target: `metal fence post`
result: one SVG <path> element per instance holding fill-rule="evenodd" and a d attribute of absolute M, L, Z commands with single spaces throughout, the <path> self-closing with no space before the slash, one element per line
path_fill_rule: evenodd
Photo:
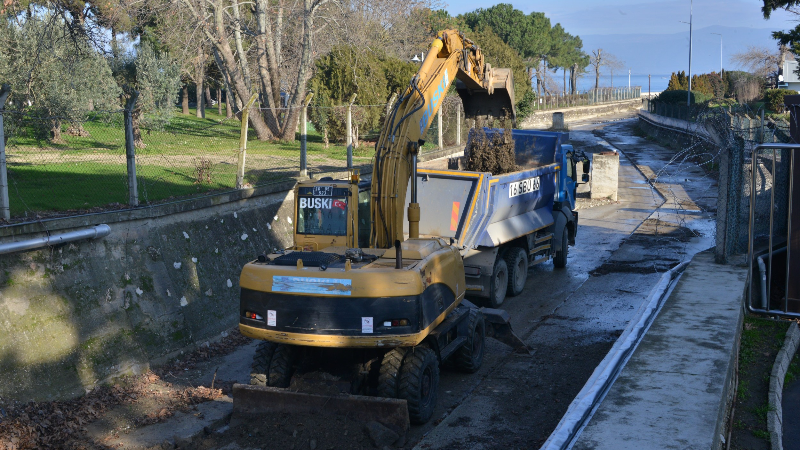
<path fill-rule="evenodd" d="M 461 145 L 461 107 L 457 105 L 456 110 L 456 144 L 457 146 Z"/>
<path fill-rule="evenodd" d="M 302 177 L 307 177 L 307 109 L 313 96 L 313 92 L 309 92 L 304 99 L 301 113 L 301 117 L 300 148 L 300 170 L 299 175 Z"/>
<path fill-rule="evenodd" d="M 438 147 L 441 151 L 444 148 L 443 143 L 442 122 L 442 119 L 443 107 L 440 107 L 440 108 L 437 115 L 437 129 L 438 133 L 437 139 Z"/>
<path fill-rule="evenodd" d="M 138 189 L 136 171 L 135 147 L 132 118 L 133 112 L 140 92 L 134 90 L 126 102 L 124 113 L 125 140 L 127 167 L 129 198 L 128 202 L 130 206 L 134 207 L 138 206 Z"/>
<path fill-rule="evenodd" d="M 249 124 L 248 125 L 249 115 L 249 109 L 254 103 L 258 96 L 258 94 L 254 93 L 242 110 L 240 138 L 240 145 L 238 159 L 236 184 L 235 189 L 242 189 L 244 185 L 244 177 L 246 157 L 246 148 Z"/>
<path fill-rule="evenodd" d="M 346 126 L 347 128 L 347 168 L 352 170 L 353 166 L 352 158 L 353 144 L 352 121 L 352 107 L 358 94 L 354 93 L 351 98 L 347 108 Z"/>
<path fill-rule="evenodd" d="M 10 221 L 10 208 L 8 190 L 8 184 L 6 160 L 3 113 L 5 102 L 10 92 L 10 86 L 4 83 L 0 89 L 0 208 L 2 211 L 3 220 Z"/>

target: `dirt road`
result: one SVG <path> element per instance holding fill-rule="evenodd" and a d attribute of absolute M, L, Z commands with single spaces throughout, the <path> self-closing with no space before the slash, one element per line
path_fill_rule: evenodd
<path fill-rule="evenodd" d="M 440 394 L 434 417 L 427 425 L 412 427 L 404 442 L 395 443 L 397 447 L 430 449 L 537 448 L 545 441 L 587 379 L 645 299 L 663 271 L 713 245 L 713 213 L 717 185 L 703 170 L 689 162 L 670 162 L 676 153 L 634 135 L 633 120 L 574 126 L 570 133 L 572 145 L 592 153 L 613 149 L 621 150 L 619 201 L 580 210 L 580 223 L 576 246 L 570 248 L 567 269 L 554 269 L 551 262 L 532 267 L 523 294 L 507 299 L 502 307 L 510 313 L 515 331 L 532 347 L 533 355 L 520 356 L 496 341 L 488 341 L 483 369 L 472 375 L 442 370 Z M 343 419 L 310 415 L 301 417 L 269 417 L 257 423 L 214 425 L 188 445 L 192 448 L 373 448 L 373 443 L 362 425 Z M 247 383 L 255 344 L 248 344 L 229 355 L 197 366 L 170 382 L 210 385 L 212 379 Z M 654 178 L 656 189 L 647 181 Z"/>

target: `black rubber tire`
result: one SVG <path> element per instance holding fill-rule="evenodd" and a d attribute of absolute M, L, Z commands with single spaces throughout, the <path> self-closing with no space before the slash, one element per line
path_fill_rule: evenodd
<path fill-rule="evenodd" d="M 512 296 L 519 295 L 524 289 L 525 283 L 527 279 L 528 262 L 524 249 L 517 247 L 511 247 L 506 253 L 504 257 L 508 270 L 508 284 L 507 295 Z"/>
<path fill-rule="evenodd" d="M 286 344 L 278 344 L 272 356 L 269 367 L 269 373 L 268 386 L 284 388 L 289 387 L 293 373 L 294 351 L 294 347 Z"/>
<path fill-rule="evenodd" d="M 562 232 L 561 245 L 559 251 L 557 251 L 554 257 L 554 266 L 557 268 L 562 268 L 566 267 L 567 263 L 568 255 L 568 227 L 565 225 Z"/>
<path fill-rule="evenodd" d="M 264 341 L 258 345 L 251 367 L 250 385 L 267 386 L 268 384 L 269 368 L 275 349 L 278 344 L 272 342 Z"/>
<path fill-rule="evenodd" d="M 508 270 L 506 261 L 502 258 L 498 258 L 495 263 L 490 286 L 490 296 L 488 299 L 489 306 L 492 308 L 498 308 L 503 304 L 508 287 Z"/>
<path fill-rule="evenodd" d="M 479 310 L 472 308 L 469 314 L 469 329 L 466 343 L 454 354 L 452 358 L 457 369 L 467 373 L 474 373 L 478 371 L 482 365 L 485 346 L 485 323 L 483 315 Z"/>
<path fill-rule="evenodd" d="M 398 397 L 407 401 L 409 417 L 412 424 L 425 424 L 431 417 L 435 409 L 438 393 L 439 374 L 438 359 L 434 351 L 429 348 L 420 346 L 409 351 L 403 361 L 400 379 Z"/>
<path fill-rule="evenodd" d="M 408 350 L 405 348 L 396 348 L 384 354 L 380 367 L 378 379 L 377 395 L 380 397 L 391 398 L 398 398 L 398 394 L 400 374 L 402 364 Z"/>

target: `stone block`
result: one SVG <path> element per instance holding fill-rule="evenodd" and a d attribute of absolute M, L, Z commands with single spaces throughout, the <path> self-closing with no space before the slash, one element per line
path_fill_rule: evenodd
<path fill-rule="evenodd" d="M 616 201 L 618 192 L 619 153 L 603 152 L 593 156 L 591 164 L 591 193 L 590 195 L 592 199 L 598 199 L 607 198 Z"/>

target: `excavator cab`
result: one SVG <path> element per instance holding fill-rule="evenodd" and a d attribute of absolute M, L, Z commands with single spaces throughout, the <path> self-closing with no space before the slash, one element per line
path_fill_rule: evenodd
<path fill-rule="evenodd" d="M 318 180 L 310 180 L 298 183 L 294 190 L 295 199 L 294 224 L 294 250 L 309 251 L 318 251 L 328 247 L 338 246 L 351 248 L 368 246 L 369 236 L 369 190 L 370 186 L 368 182 L 359 182 L 358 176 L 352 176 L 347 180 L 334 180 L 329 177 Z"/>

